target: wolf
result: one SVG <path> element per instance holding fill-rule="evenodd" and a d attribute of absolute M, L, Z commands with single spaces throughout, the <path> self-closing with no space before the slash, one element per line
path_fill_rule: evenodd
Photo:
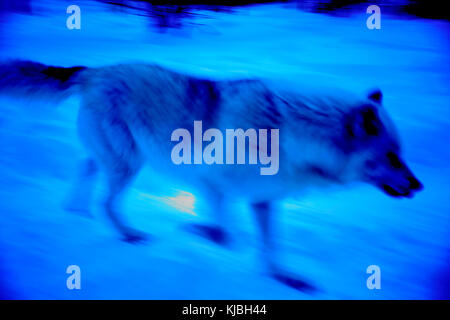
<path fill-rule="evenodd" d="M 105 173 L 108 188 L 103 205 L 104 211 L 126 242 L 139 242 L 145 239 L 145 234 L 129 226 L 120 215 L 118 207 L 122 195 L 145 163 L 175 183 L 194 184 L 211 203 L 211 212 L 216 219 L 210 224 L 192 226 L 192 230 L 219 244 L 226 244 L 229 239 L 224 218 L 229 199 L 240 198 L 248 202 L 254 213 L 262 236 L 262 251 L 266 267 L 271 276 L 285 284 L 301 290 L 313 289 L 309 283 L 284 271 L 274 258 L 273 223 L 271 218 L 275 202 L 309 188 L 360 181 L 371 184 L 389 196 L 399 198 L 409 198 L 424 187 L 402 159 L 400 142 L 395 126 L 383 106 L 383 93 L 377 89 L 364 96 L 338 89 L 286 89 L 260 79 L 216 80 L 202 78 L 178 72 L 153 64 L 123 64 L 92 68 L 79 66 L 70 68 L 50 66 L 30 61 L 13 60 L 0 64 L 0 93 L 30 99 L 47 99 L 56 103 L 72 95 L 78 95 L 81 100 L 78 117 L 78 133 L 90 156 L 84 163 L 82 173 L 76 183 L 69 210 L 88 210 L 94 178 L 100 169 Z M 236 165 L 176 165 L 171 160 L 171 151 L 174 143 L 169 139 L 176 128 L 192 128 L 195 120 L 201 120 L 205 127 L 218 129 L 239 128 L 279 129 L 279 169 L 276 175 L 260 175 L 258 167 L 250 164 Z"/>

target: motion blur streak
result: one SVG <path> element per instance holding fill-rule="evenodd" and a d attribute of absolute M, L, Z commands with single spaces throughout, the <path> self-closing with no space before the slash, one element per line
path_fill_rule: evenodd
<path fill-rule="evenodd" d="M 188 213 L 195 216 L 198 215 L 194 211 L 195 197 L 193 194 L 185 191 L 179 191 L 177 195 L 173 197 L 159 197 L 147 194 L 141 193 L 140 197 L 154 200 L 162 202 L 182 212 Z"/>
<path fill-rule="evenodd" d="M 117 1 L 121 7 L 98 1 L 76 1 L 82 16 L 80 30 L 68 30 L 66 9 L 72 1 L 0 1 L 0 61 L 13 58 L 36 61 L 50 65 L 95 67 L 131 61 L 154 62 L 181 72 L 220 79 L 262 77 L 276 82 L 326 84 L 360 92 L 376 87 L 383 89 L 385 106 L 399 130 L 408 164 L 427 187 L 413 199 L 393 200 L 370 186 L 358 185 L 313 190 L 299 198 L 290 198 L 278 206 L 276 239 L 282 263 L 322 290 L 313 294 L 298 292 L 265 277 L 258 260 L 259 236 L 247 208 L 241 202 L 229 203 L 229 230 L 232 236 L 232 248 L 222 248 L 186 231 L 184 227 L 189 222 L 208 221 L 208 208 L 202 195 L 181 185 L 175 186 L 149 169 L 144 170 L 125 196 L 123 210 L 131 224 L 152 235 L 148 244 L 135 246 L 119 241 L 97 206 L 92 209 L 95 220 L 63 210 L 65 198 L 78 169 L 77 164 L 86 154 L 77 137 L 76 122 L 79 101 L 73 97 L 56 107 L 39 102 L 0 97 L 0 298 L 55 299 L 309 299 L 415 299 L 450 298 L 450 277 L 449 214 L 450 100 L 449 21 L 407 15 L 395 9 L 395 1 L 381 7 L 381 30 L 370 30 L 366 28 L 367 2 L 325 13 L 305 11 L 312 2 L 263 4 L 212 11 L 204 7 L 191 8 L 178 16 L 162 8 L 152 8 L 140 1 Z M 65 268 L 77 264 L 82 270 L 82 290 L 67 290 Z M 379 265 L 382 275 L 382 290 L 367 290 L 368 265 Z M 103 189 L 96 189 L 97 204 L 102 201 Z"/>

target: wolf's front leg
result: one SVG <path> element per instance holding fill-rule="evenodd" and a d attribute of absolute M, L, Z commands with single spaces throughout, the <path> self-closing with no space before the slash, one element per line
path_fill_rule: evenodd
<path fill-rule="evenodd" d="M 273 234 L 271 215 L 271 203 L 267 202 L 252 203 L 252 208 L 255 214 L 256 219 L 261 232 L 263 246 L 262 249 L 263 260 L 270 276 L 282 283 L 288 286 L 301 291 L 314 291 L 314 287 L 305 281 L 290 275 L 279 267 L 277 263 L 275 245 Z"/>

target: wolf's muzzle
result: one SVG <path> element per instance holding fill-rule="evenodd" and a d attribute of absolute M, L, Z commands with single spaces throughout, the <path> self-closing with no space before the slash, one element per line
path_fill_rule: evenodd
<path fill-rule="evenodd" d="M 411 176 L 407 178 L 408 183 L 409 183 L 407 188 L 405 187 L 397 187 L 390 184 L 380 184 L 379 187 L 388 195 L 394 197 L 401 197 L 412 198 L 415 192 L 417 192 L 423 189 L 424 187 L 422 183 L 415 177 Z"/>

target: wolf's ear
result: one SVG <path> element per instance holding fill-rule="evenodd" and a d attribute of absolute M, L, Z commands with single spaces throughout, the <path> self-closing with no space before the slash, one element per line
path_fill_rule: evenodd
<path fill-rule="evenodd" d="M 381 90 L 377 89 L 373 90 L 368 94 L 368 99 L 374 102 L 381 104 L 383 96 Z"/>

